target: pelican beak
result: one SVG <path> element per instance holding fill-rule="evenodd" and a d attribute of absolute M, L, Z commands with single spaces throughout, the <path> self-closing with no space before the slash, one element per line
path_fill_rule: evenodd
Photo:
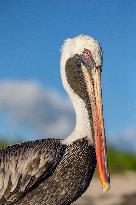
<path fill-rule="evenodd" d="M 94 65 L 90 68 L 91 67 L 87 67 L 83 62 L 82 67 L 82 71 L 84 78 L 85 83 L 89 99 L 89 108 L 90 117 L 92 121 L 92 133 L 95 146 L 97 163 L 98 173 L 102 186 L 103 191 L 106 192 L 109 190 L 110 186 L 110 179 L 108 167 L 107 155 L 106 142 L 104 126 L 103 109 L 102 101 L 101 78 L 101 72 L 100 68 L 99 68 Z"/>

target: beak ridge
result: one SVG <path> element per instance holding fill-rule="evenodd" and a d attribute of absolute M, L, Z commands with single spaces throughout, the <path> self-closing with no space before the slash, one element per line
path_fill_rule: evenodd
<path fill-rule="evenodd" d="M 107 155 L 106 141 L 105 134 L 104 126 L 103 109 L 102 102 L 101 83 L 101 76 L 100 69 L 95 67 L 95 65 L 89 72 L 89 70 L 83 63 L 82 65 L 82 70 L 88 95 L 91 109 L 91 111 L 93 126 L 92 125 L 93 130 L 92 130 L 95 147 L 97 163 L 98 172 L 99 176 L 102 186 L 103 191 L 106 192 L 109 190 L 110 186 L 110 179 L 108 166 Z"/>

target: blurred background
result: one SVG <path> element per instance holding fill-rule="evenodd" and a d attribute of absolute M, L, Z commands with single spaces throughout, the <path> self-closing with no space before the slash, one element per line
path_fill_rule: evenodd
<path fill-rule="evenodd" d="M 108 151 L 111 174 L 111 191 L 106 195 L 101 193 L 100 184 L 97 184 L 97 178 L 94 179 L 87 193 L 79 200 L 74 204 L 87 205 L 91 204 L 98 205 L 101 203 L 109 205 L 123 205 L 127 204 L 132 205 L 136 204 L 136 99 L 136 82 L 135 78 L 136 74 L 136 17 L 135 13 L 136 7 L 136 1 L 122 0 L 103 0 L 99 1 L 93 0 L 51 0 L 53 1 L 45 0 L 0 0 L 0 146 L 4 147 L 10 144 L 22 141 L 51 137 L 64 138 L 71 132 L 75 124 L 75 117 L 72 105 L 61 84 L 60 71 L 60 63 L 61 47 L 65 39 L 70 38 L 83 33 L 94 37 L 99 40 L 103 48 L 104 57 L 102 77 L 105 126 L 108 144 Z"/>

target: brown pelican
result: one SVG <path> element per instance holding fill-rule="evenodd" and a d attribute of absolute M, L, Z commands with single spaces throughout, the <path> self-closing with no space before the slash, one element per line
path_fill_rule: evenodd
<path fill-rule="evenodd" d="M 7 204 L 22 205 L 69 205 L 85 192 L 89 185 L 95 170 L 96 162 L 97 161 L 98 172 L 102 185 L 102 189 L 106 192 L 109 188 L 109 174 L 107 160 L 105 136 L 102 104 L 101 83 L 102 57 L 102 51 L 99 43 L 94 39 L 88 36 L 80 35 L 74 38 L 66 40 L 62 48 L 61 65 L 61 76 L 64 87 L 68 93 L 73 104 L 76 114 L 76 125 L 74 131 L 65 140 L 51 139 L 45 139 L 26 142 L 10 146 L 5 149 L 0 150 L 0 204 L 7 205 Z"/>

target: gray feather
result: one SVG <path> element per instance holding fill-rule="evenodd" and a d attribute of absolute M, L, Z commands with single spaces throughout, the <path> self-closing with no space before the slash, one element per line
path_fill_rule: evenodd
<path fill-rule="evenodd" d="M 28 191 L 44 174 L 44 177 L 53 171 L 60 160 L 63 152 L 62 146 L 60 142 L 60 140 L 50 139 L 46 139 L 48 140 L 40 140 L 27 142 L 10 146 L 5 149 L 1 149 L 0 152 L 0 205 L 4 204 L 5 205 L 13 203 L 21 198 L 24 193 L 24 192 L 28 192 Z"/>

